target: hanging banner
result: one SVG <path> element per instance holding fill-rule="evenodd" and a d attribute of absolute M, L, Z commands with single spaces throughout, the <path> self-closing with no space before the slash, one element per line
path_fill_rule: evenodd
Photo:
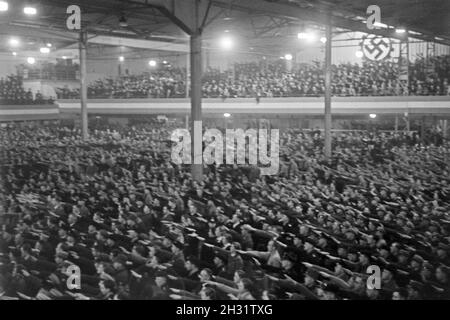
<path fill-rule="evenodd" d="M 361 45 L 361 49 L 367 59 L 374 61 L 379 61 L 384 59 L 389 58 L 392 51 L 392 44 L 391 39 L 371 34 L 364 36 Z"/>

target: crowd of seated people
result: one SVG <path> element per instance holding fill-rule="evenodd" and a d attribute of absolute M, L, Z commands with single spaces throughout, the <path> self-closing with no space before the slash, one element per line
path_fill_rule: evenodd
<path fill-rule="evenodd" d="M 288 72 L 284 62 L 272 63 L 264 63 L 259 63 L 236 64 L 233 71 L 222 72 L 209 68 L 205 72 L 203 78 L 203 94 L 205 98 L 270 97 L 322 96 L 325 89 L 323 67 L 320 63 L 313 64 L 303 64 Z M 337 96 L 394 96 L 407 94 L 398 81 L 398 65 L 392 61 L 383 61 L 377 62 L 365 60 L 360 64 L 340 64 L 332 66 L 332 95 Z M 185 97 L 185 71 L 181 69 L 173 69 L 137 76 L 125 76 L 114 79 L 98 80 L 88 86 L 88 97 L 97 98 L 142 98 L 146 97 L 165 98 Z M 408 89 L 410 95 L 450 95 L 450 89 L 449 81 L 450 75 L 450 56 L 440 56 L 433 59 L 433 72 L 426 71 L 424 60 L 418 60 L 410 65 L 410 81 Z M 78 94 L 74 92 L 61 92 L 59 98 L 64 98 Z"/>
<path fill-rule="evenodd" d="M 428 62 L 424 59 L 419 59 L 411 66 L 410 71 L 411 91 L 418 95 L 450 95 L 450 56 L 438 56 L 436 57 L 432 57 L 430 62 Z"/>
<path fill-rule="evenodd" d="M 23 86 L 23 81 L 21 76 L 10 75 L 5 78 L 0 78 L 0 104 L 24 105 L 37 104 L 50 104 L 54 102 L 50 99 L 44 99 L 43 95 L 39 91 L 34 95 L 31 89 L 25 90 Z"/>
<path fill-rule="evenodd" d="M 174 68 L 169 70 L 162 70 L 141 75 L 131 75 L 123 76 L 113 79 L 114 78 L 100 79 L 95 81 L 89 85 L 87 94 L 88 98 L 113 98 L 117 99 L 136 98 L 178 98 L 186 96 L 186 76 L 182 69 Z M 71 99 L 79 97 L 79 89 L 57 88 L 57 95 L 59 99 Z"/>
<path fill-rule="evenodd" d="M 253 97 L 257 96 L 264 97 L 287 97 L 310 96 L 320 96 L 324 94 L 325 88 L 323 66 L 319 63 L 312 65 L 304 64 L 290 72 L 286 71 L 285 63 L 263 64 L 251 63 L 236 65 L 234 78 L 228 76 L 210 78 L 204 82 L 203 92 L 205 97 Z M 361 65 L 357 64 L 341 64 L 332 66 L 332 95 L 337 96 L 389 96 L 406 94 L 398 81 L 398 65 L 391 61 L 384 61 L 376 62 L 368 60 L 364 60 Z M 435 58 L 434 65 L 435 73 L 428 74 L 423 72 L 423 61 L 411 64 L 411 72 L 409 88 L 409 95 L 450 95 L 450 87 L 448 81 L 450 77 L 450 56 L 444 56 Z"/>
<path fill-rule="evenodd" d="M 319 131 L 284 130 L 280 136 L 280 172 L 272 176 L 260 176 L 258 167 L 251 166 L 206 166 L 202 183 L 193 181 L 188 167 L 171 163 L 170 139 L 171 126 L 156 123 L 123 127 L 112 126 L 92 128 L 88 142 L 81 141 L 81 130 L 60 125 L 0 128 L 1 146 L 1 178 L 0 299 L 229 299 L 233 300 L 276 299 L 394 299 L 450 299 L 450 200 L 449 143 L 424 145 L 416 134 L 359 132 L 342 133 L 333 137 L 333 158 L 327 162 L 322 154 L 323 138 Z M 369 265 L 380 268 L 380 287 L 367 287 Z M 81 273 L 81 288 L 66 286 L 75 264 Z"/>
<path fill-rule="evenodd" d="M 48 80 L 77 80 L 79 73 L 79 65 L 75 63 L 72 63 L 72 60 L 68 60 L 58 59 L 56 63 L 50 62 L 42 62 L 37 65 L 21 64 L 17 66 L 17 72 L 25 79 Z"/>
<path fill-rule="evenodd" d="M 57 99 L 79 99 L 80 97 L 80 89 L 78 88 L 72 88 L 67 85 L 63 87 L 61 87 L 55 88 L 55 92 L 57 97 Z"/>

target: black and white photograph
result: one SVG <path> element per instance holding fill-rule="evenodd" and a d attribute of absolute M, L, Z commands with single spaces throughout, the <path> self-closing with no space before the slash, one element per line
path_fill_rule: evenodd
<path fill-rule="evenodd" d="M 175 319 L 247 316 L 271 317 L 286 312 L 294 314 L 313 300 L 450 300 L 450 0 L 0 0 L 0 300 L 71 300 L 148 300 L 144 306 Z"/>

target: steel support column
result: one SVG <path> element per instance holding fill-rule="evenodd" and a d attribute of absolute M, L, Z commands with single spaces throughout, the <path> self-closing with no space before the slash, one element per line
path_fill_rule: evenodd
<path fill-rule="evenodd" d="M 424 143 L 425 139 L 425 130 L 426 120 L 425 116 L 422 116 L 420 124 L 420 132 L 421 142 Z"/>
<path fill-rule="evenodd" d="M 448 121 L 446 118 L 444 121 L 443 119 L 442 125 L 443 135 L 444 139 L 447 139 L 448 137 Z"/>
<path fill-rule="evenodd" d="M 212 5 L 212 0 L 145 0 L 145 4 L 153 6 L 166 16 L 187 34 L 190 36 L 190 69 L 187 61 L 186 74 L 187 72 L 186 80 L 190 70 L 191 124 L 192 158 L 191 170 L 192 178 L 197 181 L 203 180 L 202 137 L 202 88 L 201 84 L 202 72 L 202 33 L 206 25 L 208 15 Z M 189 87 L 187 81 L 186 94 L 189 94 Z"/>
<path fill-rule="evenodd" d="M 408 111 L 407 113 L 405 113 L 406 130 L 407 131 L 409 132 L 410 130 L 410 116 Z"/>
<path fill-rule="evenodd" d="M 192 163 L 191 170 L 192 178 L 197 181 L 201 181 L 203 177 L 202 150 L 202 140 L 198 141 L 198 136 L 202 136 L 202 127 L 201 123 L 202 119 L 202 87 L 201 83 L 202 73 L 202 37 L 200 32 L 196 31 L 190 37 L 191 59 L 190 58 L 191 72 L 191 119 L 192 123 L 191 128 L 191 139 L 196 140 L 193 144 L 192 153 L 193 165 Z M 195 10 L 197 18 L 198 20 L 198 4 Z"/>
<path fill-rule="evenodd" d="M 433 60 L 436 54 L 436 46 L 435 42 L 426 42 L 426 57 L 425 70 L 425 74 L 428 76 L 433 76 L 435 73 L 435 68 Z"/>
<path fill-rule="evenodd" d="M 185 92 L 186 90 L 185 97 L 188 98 L 189 98 L 190 86 L 190 55 L 189 52 L 186 56 L 186 77 L 185 82 L 186 80 L 185 87 Z"/>
<path fill-rule="evenodd" d="M 81 31 L 79 39 L 79 49 L 80 71 L 80 91 L 81 113 L 82 139 L 87 141 L 88 137 L 88 122 L 87 101 L 87 84 L 86 79 L 87 73 L 86 68 L 86 64 L 87 36 L 87 32 Z"/>
<path fill-rule="evenodd" d="M 329 20 L 326 26 L 326 38 L 327 40 L 325 44 L 325 66 L 324 70 L 325 76 L 325 120 L 324 118 L 325 138 L 324 151 L 326 159 L 329 160 L 331 157 L 332 150 L 331 131 L 332 124 L 331 111 L 331 75 L 332 43 L 332 37 L 331 14 L 328 15 Z"/>
<path fill-rule="evenodd" d="M 409 40 L 407 35 L 405 38 L 399 42 L 399 56 L 398 63 L 399 67 L 398 69 L 399 71 L 398 80 L 402 95 L 409 95 Z"/>

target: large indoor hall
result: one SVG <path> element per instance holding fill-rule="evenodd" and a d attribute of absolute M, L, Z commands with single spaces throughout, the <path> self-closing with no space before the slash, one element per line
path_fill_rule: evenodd
<path fill-rule="evenodd" d="M 293 315 L 314 300 L 450 300 L 450 17 L 449 0 L 238 0 L 0 0 L 0 300 L 151 300 L 143 307 L 179 318 L 245 315 L 274 316 L 288 310 Z"/>

